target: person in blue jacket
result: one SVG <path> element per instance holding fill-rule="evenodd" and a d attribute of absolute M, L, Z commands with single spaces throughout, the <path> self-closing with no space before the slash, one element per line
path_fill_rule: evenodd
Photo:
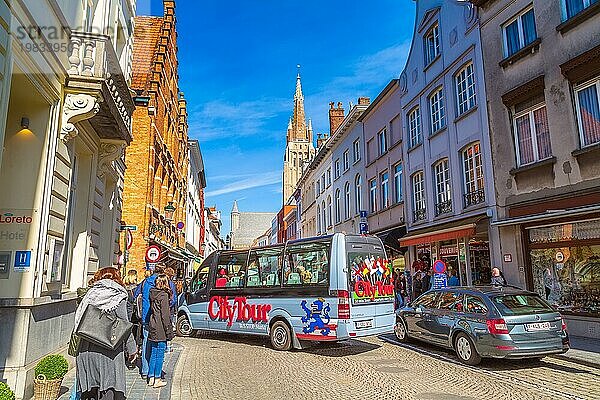
<path fill-rule="evenodd" d="M 448 281 L 448 286 L 460 286 L 460 282 L 457 276 L 455 275 L 457 274 L 456 270 L 452 270 L 450 274 L 450 277 Z"/>
<path fill-rule="evenodd" d="M 152 275 L 143 280 L 136 288 L 134 293 L 134 297 L 137 303 L 138 296 L 141 296 L 142 301 L 141 314 L 142 332 L 143 338 L 142 345 L 141 370 L 141 374 L 144 379 L 148 376 L 150 357 L 150 348 L 148 344 L 149 324 L 151 312 L 150 307 L 150 290 L 155 287 L 155 281 L 158 276 L 164 273 L 165 269 L 165 266 L 161 264 L 157 264 Z"/>

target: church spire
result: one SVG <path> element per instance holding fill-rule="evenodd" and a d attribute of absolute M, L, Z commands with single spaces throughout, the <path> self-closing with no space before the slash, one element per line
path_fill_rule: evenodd
<path fill-rule="evenodd" d="M 296 80 L 296 88 L 294 96 L 294 109 L 292 119 L 292 131 L 289 136 L 288 140 L 307 140 L 308 136 L 306 124 L 306 119 L 304 107 L 304 99 L 301 86 L 300 65 L 298 65 L 298 72 Z"/>

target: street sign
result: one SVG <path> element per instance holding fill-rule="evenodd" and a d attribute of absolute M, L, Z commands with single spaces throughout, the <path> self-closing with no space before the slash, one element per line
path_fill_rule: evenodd
<path fill-rule="evenodd" d="M 360 222 L 359 225 L 359 232 L 360 234 L 364 234 L 368 233 L 368 224 L 365 222 Z"/>
<path fill-rule="evenodd" d="M 178 222 L 176 226 L 177 229 L 179 230 L 183 230 L 183 229 L 185 226 L 186 225 L 182 222 Z"/>
<path fill-rule="evenodd" d="M 446 263 L 442 260 L 436 260 L 433 265 L 433 267 L 434 273 L 439 274 L 445 274 L 447 268 Z"/>
<path fill-rule="evenodd" d="M 146 264 L 146 269 L 152 271 L 155 269 L 156 265 L 156 263 L 152 263 L 148 262 Z"/>
<path fill-rule="evenodd" d="M 433 278 L 432 289 L 439 289 L 447 287 L 447 282 L 448 276 L 444 273 L 437 273 L 433 275 Z"/>
<path fill-rule="evenodd" d="M 127 230 L 126 233 L 126 249 L 129 250 L 132 248 L 133 242 L 133 236 L 131 232 L 131 230 Z"/>
<path fill-rule="evenodd" d="M 134 225 L 121 225 L 119 229 L 121 230 L 119 231 L 137 231 L 138 229 L 138 227 Z"/>
<path fill-rule="evenodd" d="M 361 210 L 360 213 L 360 218 L 367 218 L 368 215 L 368 211 L 364 210 Z"/>
<path fill-rule="evenodd" d="M 146 261 L 150 263 L 155 263 L 159 260 L 161 255 L 161 251 L 159 247 L 155 245 L 151 245 L 153 246 L 149 246 L 146 252 Z"/>
<path fill-rule="evenodd" d="M 24 272 L 28 271 L 31 265 L 31 251 L 16 251 L 15 254 L 14 267 L 14 271 L 19 272 Z"/>

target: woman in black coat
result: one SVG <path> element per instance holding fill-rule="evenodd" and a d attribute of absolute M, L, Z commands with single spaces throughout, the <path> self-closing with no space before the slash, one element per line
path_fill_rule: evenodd
<path fill-rule="evenodd" d="M 162 387 L 166 385 L 166 381 L 161 379 L 162 369 L 167 341 L 173 340 L 174 334 L 172 324 L 170 318 L 170 299 L 172 295 L 168 277 L 164 274 L 160 274 L 155 281 L 155 287 L 150 290 L 150 309 L 151 313 L 149 323 L 149 333 L 148 338 L 151 350 L 148 377 L 148 385 L 157 388 Z"/>

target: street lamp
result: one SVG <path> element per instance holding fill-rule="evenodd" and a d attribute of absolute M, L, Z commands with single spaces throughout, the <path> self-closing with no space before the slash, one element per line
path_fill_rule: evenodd
<path fill-rule="evenodd" d="M 164 208 L 165 216 L 165 220 L 169 222 L 172 222 L 173 220 L 174 213 L 176 210 L 176 209 L 173 204 L 173 202 L 168 202 L 168 206 L 167 204 Z"/>

